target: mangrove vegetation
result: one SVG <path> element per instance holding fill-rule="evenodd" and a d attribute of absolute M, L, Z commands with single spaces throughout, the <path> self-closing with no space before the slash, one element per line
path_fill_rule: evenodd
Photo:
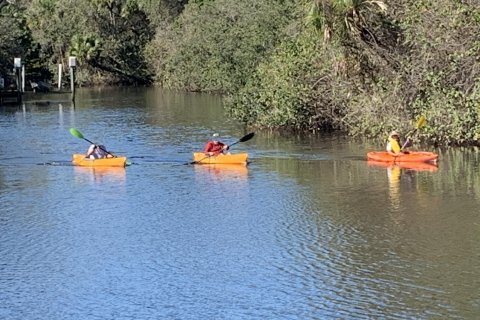
<path fill-rule="evenodd" d="M 156 85 L 171 89 L 224 94 L 225 107 L 229 115 L 253 127 L 316 132 L 323 131 L 339 131 L 352 136 L 382 137 L 392 129 L 408 132 L 420 116 L 426 117 L 427 125 L 418 131 L 416 138 L 437 145 L 480 145 L 480 0 L 176 0 L 0 0 L 0 72 L 4 77 L 12 72 L 13 57 L 21 57 L 26 67 L 27 78 L 54 83 L 58 64 L 67 64 L 69 55 L 78 58 L 77 83 L 83 86 L 112 85 Z"/>

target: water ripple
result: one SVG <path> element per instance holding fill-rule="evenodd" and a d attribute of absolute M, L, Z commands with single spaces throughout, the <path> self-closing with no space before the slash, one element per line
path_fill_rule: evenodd
<path fill-rule="evenodd" d="M 74 106 L 36 105 L 0 112 L 0 136 L 9 138 L 0 149 L 0 319 L 13 319 L 337 319 L 474 319 L 479 309 L 478 203 L 476 196 L 476 178 L 447 163 L 436 173 L 403 172 L 395 185 L 390 181 L 387 170 L 368 167 L 363 158 L 366 146 L 333 137 L 276 136 L 260 132 L 248 143 L 236 145 L 234 151 L 248 151 L 253 162 L 247 167 L 233 168 L 185 165 L 213 132 L 219 131 L 227 141 L 234 141 L 246 133 L 244 128 L 225 121 L 217 98 L 200 95 L 189 96 L 137 88 L 118 95 L 111 90 L 87 91 Z M 69 127 L 77 127 L 91 140 L 105 142 L 109 148 L 130 158 L 133 165 L 118 170 L 72 167 L 70 161 L 72 153 L 85 151 L 89 144 L 68 134 Z M 452 184 L 449 177 L 468 177 Z"/>

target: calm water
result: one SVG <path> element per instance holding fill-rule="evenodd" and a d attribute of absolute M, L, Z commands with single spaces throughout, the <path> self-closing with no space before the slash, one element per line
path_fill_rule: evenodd
<path fill-rule="evenodd" d="M 0 108 L 0 319 L 435 319 L 478 319 L 480 314 L 480 152 L 474 149 L 432 150 L 440 153 L 439 168 L 421 171 L 373 166 L 365 162 L 366 151 L 384 147 L 376 142 L 358 143 L 337 137 L 281 135 L 259 131 L 251 141 L 235 145 L 231 151 L 247 151 L 252 161 L 248 167 L 224 168 L 188 165 L 192 151 L 199 149 L 213 132 L 220 132 L 225 142 L 232 143 L 250 131 L 223 116 L 220 97 L 167 92 L 156 89 L 105 89 L 99 91 L 79 90 L 75 107 L 66 97 L 51 95 L 17 106 Z M 87 139 L 104 144 L 113 152 L 127 155 L 132 164 L 125 169 L 102 170 L 72 167 L 70 163 L 71 154 L 86 151 L 88 143 L 69 134 L 70 126 L 79 129 Z"/>

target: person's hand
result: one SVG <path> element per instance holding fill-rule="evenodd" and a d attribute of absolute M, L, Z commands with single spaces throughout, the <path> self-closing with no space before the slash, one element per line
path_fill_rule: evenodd
<path fill-rule="evenodd" d="M 229 146 L 228 145 L 224 145 L 223 148 L 223 150 L 229 150 Z"/>
<path fill-rule="evenodd" d="M 409 136 L 404 144 L 403 148 L 411 147 L 413 143 L 413 141 Z"/>

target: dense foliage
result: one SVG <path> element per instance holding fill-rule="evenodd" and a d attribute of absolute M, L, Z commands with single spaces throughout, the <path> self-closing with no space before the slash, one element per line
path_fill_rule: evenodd
<path fill-rule="evenodd" d="M 69 56 L 74 55 L 78 58 L 77 79 L 80 85 L 129 84 L 140 84 L 151 83 L 152 73 L 148 68 L 144 54 L 144 49 L 154 36 L 156 25 L 167 19 L 173 20 L 181 11 L 185 2 L 176 0 L 41 0 L 20 0 L 12 1 L 0 0 L 1 28 L 7 31 L 1 35 L 2 50 L 0 57 L 0 64 L 5 74 L 12 64 L 14 56 L 20 56 L 27 67 L 27 79 L 54 81 L 53 75 L 57 72 L 57 64 L 63 64 L 66 70 Z M 33 69 L 38 65 L 43 66 L 43 72 L 37 76 Z M 26 37 L 28 41 L 18 42 Z"/>
<path fill-rule="evenodd" d="M 391 129 L 408 131 L 420 115 L 425 115 L 429 121 L 427 127 L 420 131 L 420 136 L 436 144 L 477 144 L 480 133 L 479 113 L 480 109 L 480 68 L 479 57 L 480 6 L 476 3 L 461 3 L 457 1 L 393 1 L 389 4 L 378 1 L 325 1 L 311 1 L 305 26 L 299 35 L 289 42 L 284 42 L 265 64 L 260 66 L 244 88 L 230 98 L 229 105 L 232 114 L 254 125 L 315 130 L 338 129 L 352 135 L 383 136 Z"/>
<path fill-rule="evenodd" d="M 196 91 L 221 92 L 234 92 L 243 86 L 260 61 L 274 48 L 285 35 L 287 25 L 293 18 L 295 7 L 291 1 L 263 0 L 220 0 L 210 1 L 203 1 L 193 1 L 186 6 L 182 14 L 175 22 L 157 30 L 156 37 L 149 48 L 149 59 L 156 72 L 156 81 L 165 86 Z"/>
<path fill-rule="evenodd" d="M 5 74 L 11 71 L 13 56 L 22 56 L 32 76 L 53 80 L 58 63 L 66 64 L 69 55 L 76 55 L 79 61 L 78 80 L 83 84 L 142 84 L 155 83 L 169 88 L 224 93 L 228 113 L 252 126 L 312 131 L 339 130 L 351 135 L 383 136 L 392 129 L 408 132 L 421 115 L 427 116 L 427 124 L 416 137 L 438 144 L 478 144 L 480 134 L 480 0 L 200 0 L 0 0 L 0 27 L 5 31 L 0 36 L 0 73 Z"/>

